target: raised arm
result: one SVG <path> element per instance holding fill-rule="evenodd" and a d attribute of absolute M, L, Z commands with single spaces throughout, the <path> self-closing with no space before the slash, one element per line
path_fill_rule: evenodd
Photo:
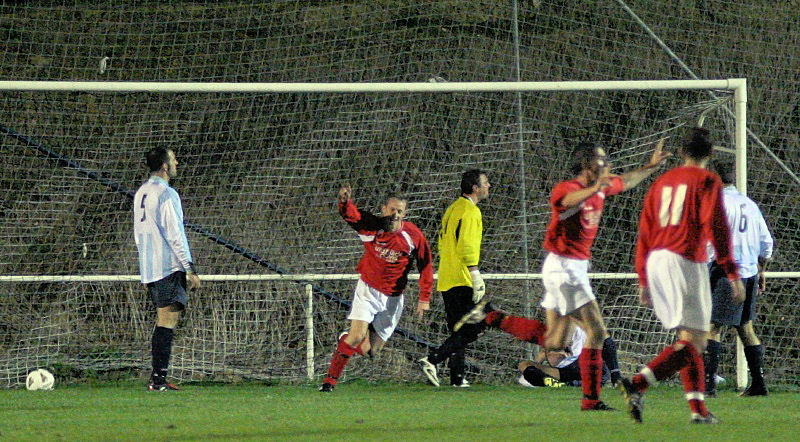
<path fill-rule="evenodd" d="M 663 148 L 666 138 L 661 138 L 657 143 L 649 161 L 647 164 L 637 169 L 625 173 L 620 176 L 624 183 L 624 190 L 628 190 L 635 187 L 645 179 L 654 173 L 661 164 L 672 154 L 668 152 L 663 152 Z"/>
<path fill-rule="evenodd" d="M 611 181 L 616 175 L 610 174 L 610 170 L 607 166 L 601 169 L 600 174 L 595 182 L 591 186 L 570 192 L 562 197 L 559 204 L 562 208 L 569 209 L 577 206 L 596 193 L 610 186 L 611 186 Z"/>
<path fill-rule="evenodd" d="M 359 209 L 352 200 L 352 190 L 349 184 L 344 184 L 340 189 L 338 193 L 338 205 L 339 213 L 348 224 L 354 229 L 359 232 L 375 232 L 382 229 L 386 223 L 382 223 L 380 218 L 374 215 Z"/>

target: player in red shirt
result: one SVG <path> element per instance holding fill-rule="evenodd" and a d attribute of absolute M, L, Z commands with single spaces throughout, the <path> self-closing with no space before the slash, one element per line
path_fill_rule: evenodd
<path fill-rule="evenodd" d="M 692 414 L 691 423 L 718 423 L 717 418 L 707 410 L 704 400 L 705 387 L 703 353 L 710 325 L 711 307 L 711 292 L 705 247 L 710 240 L 715 249 L 718 263 L 725 271 L 733 286 L 733 298 L 740 304 L 744 299 L 745 293 L 732 252 L 730 234 L 724 209 L 721 179 L 715 174 L 705 168 L 714 151 L 706 129 L 692 128 L 678 151 L 684 163 L 660 176 L 648 191 L 640 220 L 635 262 L 639 280 L 639 296 L 641 304 L 652 307 L 665 329 L 677 331 L 677 342 L 666 348 L 633 378 L 621 380 L 621 389 L 628 403 L 629 414 L 637 423 L 642 421 L 642 395 L 649 386 L 679 371 Z"/>
<path fill-rule="evenodd" d="M 611 175 L 605 150 L 590 143 L 580 143 L 572 153 L 574 179 L 558 183 L 550 194 L 551 219 L 545 235 L 544 246 L 548 253 L 542 267 L 543 282 L 546 290 L 541 304 L 546 310 L 546 326 L 535 320 L 511 316 L 497 310 L 485 312 L 486 301 L 479 304 L 459 322 L 470 323 L 480 321 L 509 333 L 524 341 L 538 343 L 549 350 L 563 350 L 569 338 L 570 321 L 575 321 L 588 335 L 578 360 L 583 394 L 581 410 L 607 410 L 612 409 L 599 399 L 600 394 L 604 359 L 608 361 L 615 382 L 619 374 L 616 365 L 616 344 L 607 331 L 588 278 L 588 270 L 591 246 L 596 236 L 606 197 L 633 188 L 657 169 L 670 154 L 661 152 L 664 140 L 659 140 L 649 162 L 644 166 L 620 175 Z"/>
<path fill-rule="evenodd" d="M 583 394 L 581 410 L 605 409 L 609 408 L 599 399 L 601 388 L 604 341 L 608 340 L 608 334 L 598 305 L 588 279 L 588 269 L 591 246 L 597 234 L 606 197 L 631 189 L 653 173 L 669 154 L 662 152 L 663 140 L 659 140 L 647 165 L 619 176 L 610 174 L 610 168 L 604 150 L 589 143 L 582 143 L 573 151 L 574 165 L 572 171 L 577 175 L 575 179 L 558 183 L 550 194 L 551 218 L 545 236 L 544 247 L 548 252 L 542 267 L 543 281 L 546 291 L 541 304 L 546 310 L 546 324 L 545 347 L 549 349 L 565 348 L 569 323 L 573 319 L 587 332 L 587 339 L 578 361 L 580 369 Z"/>
<path fill-rule="evenodd" d="M 381 217 L 359 210 L 351 199 L 352 190 L 348 184 L 340 189 L 338 196 L 339 212 L 348 224 L 357 231 L 365 250 L 357 268 L 360 278 L 355 289 L 351 309 L 348 317 L 351 321 L 350 331 L 341 335 L 331 360 L 331 365 L 319 391 L 331 393 L 350 358 L 355 354 L 374 355 L 391 336 L 397 325 L 403 310 L 403 292 L 407 284 L 409 272 L 415 260 L 420 275 L 419 284 L 419 299 L 416 310 L 417 317 L 421 319 L 425 311 L 429 309 L 433 282 L 432 256 L 428 242 L 421 230 L 411 222 L 403 221 L 406 214 L 407 201 L 398 197 L 389 197 L 381 208 Z"/>

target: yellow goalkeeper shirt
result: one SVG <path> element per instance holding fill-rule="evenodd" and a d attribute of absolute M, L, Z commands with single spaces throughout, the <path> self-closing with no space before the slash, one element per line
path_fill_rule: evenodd
<path fill-rule="evenodd" d="M 442 219 L 442 225 L 438 239 L 439 262 L 437 290 L 442 292 L 458 286 L 472 286 L 472 281 L 467 267 L 479 265 L 482 236 L 482 215 L 480 210 L 473 201 L 465 197 L 460 197 L 447 208 Z"/>

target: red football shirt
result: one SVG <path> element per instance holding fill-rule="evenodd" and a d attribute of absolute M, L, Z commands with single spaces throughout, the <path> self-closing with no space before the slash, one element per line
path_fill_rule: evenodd
<path fill-rule="evenodd" d="M 716 174 L 703 168 L 687 166 L 681 166 L 668 171 L 656 180 L 648 191 L 640 219 L 635 264 L 641 286 L 646 286 L 647 282 L 645 267 L 647 257 L 651 250 L 667 249 L 692 261 L 702 263 L 707 261 L 706 245 L 710 240 L 716 251 L 717 261 L 731 279 L 738 278 L 737 266 L 732 253 L 730 233 L 725 214 L 721 180 Z"/>
<path fill-rule="evenodd" d="M 561 206 L 561 200 L 568 194 L 588 187 L 575 180 L 564 181 L 555 185 L 551 193 L 550 201 L 551 211 L 551 219 L 547 228 L 544 241 L 544 248 L 548 251 L 564 257 L 579 259 L 588 259 L 592 256 L 590 250 L 599 228 L 599 224 L 606 197 L 620 193 L 624 190 L 624 182 L 619 176 L 611 178 L 611 185 L 603 190 L 594 194 L 575 207 L 567 208 Z"/>
<path fill-rule="evenodd" d="M 358 209 L 351 199 L 344 203 L 339 203 L 340 214 L 351 227 L 357 231 L 365 250 L 356 270 L 368 285 L 389 296 L 397 296 L 402 294 L 408 282 L 408 276 L 414 260 L 420 274 L 419 285 L 419 302 L 429 302 L 431 297 L 433 281 L 432 253 L 426 238 L 420 229 L 411 222 L 404 221 L 400 230 L 393 232 L 382 231 L 378 217 Z"/>

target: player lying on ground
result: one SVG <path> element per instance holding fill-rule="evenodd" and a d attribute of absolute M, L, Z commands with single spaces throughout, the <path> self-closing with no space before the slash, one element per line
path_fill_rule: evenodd
<path fill-rule="evenodd" d="M 531 379 L 550 377 L 562 382 L 571 383 L 575 386 L 581 386 L 580 370 L 577 357 L 582 353 L 586 338 L 586 334 L 584 330 L 571 322 L 567 334 L 574 328 L 571 334 L 571 338 L 566 344 L 564 348 L 548 350 L 544 348 L 544 337 L 546 333 L 546 326 L 537 320 L 509 315 L 500 310 L 493 309 L 487 302 L 482 302 L 456 324 L 455 329 L 460 329 L 465 323 L 481 323 L 488 327 L 497 328 L 523 341 L 537 344 L 543 348 L 535 361 L 522 361 L 519 366 L 523 374 L 529 366 Z M 610 380 L 615 385 L 621 377 L 618 363 L 616 342 L 608 333 L 603 344 L 603 361 L 601 385 Z M 540 381 L 529 381 L 536 386 Z M 544 379 L 540 382 L 553 382 Z"/>
<path fill-rule="evenodd" d="M 581 352 L 586 338 L 586 333 L 579 327 L 573 324 L 569 327 L 573 328 L 572 337 L 564 349 L 555 351 L 541 350 L 534 360 L 524 360 L 518 365 L 521 375 L 518 381 L 521 385 L 528 387 L 544 387 L 581 386 L 580 370 L 578 363 L 578 356 Z M 604 363 L 602 383 L 606 383 L 612 378 L 608 368 Z"/>

